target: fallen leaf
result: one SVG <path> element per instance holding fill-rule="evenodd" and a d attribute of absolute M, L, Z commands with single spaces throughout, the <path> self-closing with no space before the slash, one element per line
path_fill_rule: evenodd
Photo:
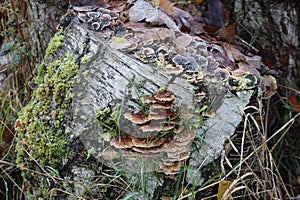
<path fill-rule="evenodd" d="M 195 18 L 188 12 L 176 7 L 173 7 L 174 14 L 172 16 L 174 21 L 176 21 L 176 23 L 179 29 L 183 32 L 190 33 L 191 31 L 192 25 L 195 32 L 200 33 L 202 33 L 201 25 L 199 23 L 195 24 L 194 20 Z M 200 32 L 199 30 L 200 28 Z"/>
<path fill-rule="evenodd" d="M 162 41 L 171 40 L 171 41 L 175 40 L 176 36 L 175 38 L 175 32 L 169 29 L 165 28 L 160 28 L 158 32 L 157 33 L 159 37 Z"/>
<path fill-rule="evenodd" d="M 125 1 L 121 2 L 114 2 L 116 1 L 112 2 L 111 3 L 110 11 L 111 10 L 115 12 L 120 12 L 124 11 L 126 7 L 126 3 Z"/>
<path fill-rule="evenodd" d="M 102 7 L 106 8 L 109 7 L 109 3 L 108 5 L 109 0 L 70 0 L 69 3 L 73 6 L 78 7 L 89 6 Z"/>
<path fill-rule="evenodd" d="M 223 48 L 226 53 L 227 57 L 233 62 L 240 61 L 244 61 L 246 60 L 245 55 L 231 45 L 226 43 L 223 43 Z"/>
<path fill-rule="evenodd" d="M 201 27 L 204 32 L 211 35 L 215 35 L 219 29 L 218 27 L 214 26 L 206 25 L 202 25 Z"/>
<path fill-rule="evenodd" d="M 159 8 L 165 12 L 166 14 L 171 15 L 175 14 L 174 10 L 173 9 L 173 3 L 172 3 L 168 0 L 159 0 Z"/>
<path fill-rule="evenodd" d="M 218 200 L 222 200 L 223 198 L 223 196 L 225 192 L 230 186 L 232 183 L 232 181 L 228 181 L 222 180 L 224 181 L 220 181 L 219 183 L 217 197 Z"/>
<path fill-rule="evenodd" d="M 300 106 L 295 96 L 291 96 L 288 98 L 288 102 L 291 107 L 292 107 L 292 111 L 295 112 L 300 112 Z"/>
<path fill-rule="evenodd" d="M 215 112 L 211 109 L 209 110 L 205 113 L 205 117 L 206 116 L 210 118 L 211 118 L 215 116 Z"/>
<path fill-rule="evenodd" d="M 271 61 L 266 59 L 261 61 L 263 62 L 262 63 L 267 67 L 270 69 L 273 69 L 273 66 Z"/>
<path fill-rule="evenodd" d="M 261 78 L 262 83 L 265 87 L 264 96 L 263 98 L 267 99 L 271 97 L 276 93 L 277 87 L 277 82 L 275 78 L 273 76 L 269 75 L 266 75 L 262 77 Z"/>
<path fill-rule="evenodd" d="M 13 132 L 7 125 L 3 125 L 2 130 L 2 142 L 5 142 L 6 144 L 11 142 L 12 141 L 14 137 L 14 133 Z"/>
<path fill-rule="evenodd" d="M 221 38 L 220 39 L 225 41 L 229 43 L 232 43 L 235 39 L 235 31 L 236 23 L 234 23 L 226 27 L 222 28 L 217 32 L 217 36 Z"/>
<path fill-rule="evenodd" d="M 175 41 L 175 43 L 176 47 L 181 48 L 185 48 L 189 45 L 190 45 L 193 39 L 193 37 L 189 35 L 184 35 L 177 37 Z"/>
<path fill-rule="evenodd" d="M 159 40 L 159 36 L 158 36 L 157 32 L 156 32 L 152 30 L 147 30 L 142 36 L 143 45 L 147 46 L 152 44 L 158 41 Z"/>
<path fill-rule="evenodd" d="M 165 13 L 161 10 L 153 7 L 150 3 L 146 2 L 143 0 L 139 0 L 134 3 L 134 5 L 130 8 L 129 13 L 130 20 L 134 21 L 135 22 L 141 21 L 145 19 L 145 21 L 150 23 L 154 25 L 165 25 L 170 29 L 174 31 L 179 31 L 179 29 L 173 20 Z"/>
<path fill-rule="evenodd" d="M 126 29 L 129 29 L 133 31 L 134 32 L 139 32 L 143 33 L 147 30 L 146 27 L 146 23 L 140 22 L 136 22 L 130 21 L 126 23 L 124 24 L 126 25 L 124 25 Z"/>

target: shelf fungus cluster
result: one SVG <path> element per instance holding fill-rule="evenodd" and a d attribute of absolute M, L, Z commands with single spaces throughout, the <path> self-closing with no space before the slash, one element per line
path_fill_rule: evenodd
<path fill-rule="evenodd" d="M 75 11 L 80 22 L 86 24 L 88 29 L 95 31 L 99 31 L 103 32 L 105 30 L 109 30 L 113 32 L 116 34 L 125 30 L 123 27 L 123 23 L 120 21 L 118 13 L 102 7 L 90 6 L 73 6 L 73 10 Z"/>
<path fill-rule="evenodd" d="M 156 162 L 153 170 L 164 173 L 169 175 L 178 173 L 181 168 L 189 157 L 190 153 L 189 146 L 194 138 L 194 134 L 185 130 L 178 124 L 180 123 L 179 110 L 174 103 L 175 95 L 168 91 L 162 91 L 150 96 L 142 98 L 142 103 L 149 106 L 147 111 L 135 113 L 127 113 L 123 116 L 127 121 L 129 123 L 138 129 L 137 134 L 125 133 L 120 137 L 113 138 L 110 142 L 111 146 L 121 150 L 124 157 L 129 159 L 138 158 L 146 158 Z"/>
<path fill-rule="evenodd" d="M 146 63 L 155 63 L 158 67 L 162 67 L 165 71 L 168 74 L 177 75 L 181 74 L 184 70 L 184 67 L 189 64 L 189 61 L 182 56 L 177 54 L 173 48 L 164 45 L 160 47 L 158 47 L 158 48 L 154 46 L 152 47 L 148 47 L 142 48 L 142 50 L 138 52 L 137 53 L 137 58 L 143 62 Z"/>

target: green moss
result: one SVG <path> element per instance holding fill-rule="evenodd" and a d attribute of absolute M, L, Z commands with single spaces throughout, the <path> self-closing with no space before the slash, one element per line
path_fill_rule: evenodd
<path fill-rule="evenodd" d="M 161 86 L 158 90 L 158 92 L 163 92 L 167 91 L 167 86 Z"/>
<path fill-rule="evenodd" d="M 39 76 L 43 76 L 41 75 L 46 74 L 45 72 L 47 71 L 47 67 L 49 67 L 49 66 L 45 64 L 45 63 L 51 54 L 55 53 L 61 45 L 64 38 L 63 31 L 64 30 L 60 30 L 60 31 L 56 33 L 49 43 L 47 49 L 46 48 L 46 53 L 42 62 L 38 68 L 38 77 L 35 78 L 35 81 L 38 86 L 42 81 L 40 77 L 39 79 Z"/>
<path fill-rule="evenodd" d="M 81 64 L 85 64 L 89 62 L 90 61 L 90 57 L 89 59 L 85 54 L 81 59 Z"/>
<path fill-rule="evenodd" d="M 74 78 L 78 71 L 78 67 L 75 63 L 75 59 L 70 54 L 59 56 L 62 58 L 49 63 L 45 62 L 40 65 L 39 74 L 35 80 L 39 87 L 33 92 L 31 101 L 19 114 L 18 122 L 21 124 L 17 134 L 18 140 L 16 147 L 17 157 L 16 162 L 21 169 L 28 168 L 32 170 L 40 171 L 40 170 L 35 163 L 38 163 L 42 168 L 48 166 L 54 169 L 58 167 L 63 159 L 70 156 L 70 152 L 67 145 L 68 144 L 67 137 L 70 133 L 65 130 L 64 124 L 64 118 L 73 96 L 72 91 L 74 83 Z M 61 44 L 63 37 L 62 32 L 58 32 L 51 42 L 46 52 L 45 61 L 49 56 L 50 54 L 54 53 Z M 33 173 L 27 173 L 27 171 L 23 171 L 22 175 L 25 180 L 30 181 L 30 185 L 37 185 L 46 183 L 34 177 Z"/>
<path fill-rule="evenodd" d="M 76 108 L 74 114 L 75 115 L 79 115 L 77 114 L 81 112 L 81 108 Z"/>
<path fill-rule="evenodd" d="M 47 60 L 50 54 L 53 54 L 61 45 L 63 38 L 64 40 L 63 30 L 61 29 L 60 31 L 56 33 L 54 37 L 53 37 L 48 45 L 48 48 L 47 48 L 44 60 Z"/>

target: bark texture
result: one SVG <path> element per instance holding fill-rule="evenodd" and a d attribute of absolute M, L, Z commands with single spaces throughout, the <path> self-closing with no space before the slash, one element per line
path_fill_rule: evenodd
<path fill-rule="evenodd" d="M 300 77 L 300 52 L 299 48 L 300 26 L 299 24 L 300 2 L 291 0 L 285 1 L 278 0 L 260 1 L 235 0 L 233 3 L 232 8 L 235 18 L 238 23 L 239 30 L 242 37 L 247 39 L 249 43 L 253 43 L 253 45 L 261 51 L 259 53 L 263 59 L 271 62 L 273 67 L 280 73 L 280 82 L 299 90 L 300 86 L 299 75 Z"/>

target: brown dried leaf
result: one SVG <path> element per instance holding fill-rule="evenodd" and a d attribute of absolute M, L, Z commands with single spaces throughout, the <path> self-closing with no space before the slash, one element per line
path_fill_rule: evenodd
<path fill-rule="evenodd" d="M 277 89 L 277 82 L 275 78 L 273 76 L 269 75 L 264 75 L 266 76 L 261 77 L 262 82 L 265 87 L 266 87 L 266 91 L 264 91 L 264 98 L 268 99 L 269 98 L 275 94 Z"/>
<path fill-rule="evenodd" d="M 173 3 L 172 3 L 168 0 L 159 0 L 159 8 L 165 12 L 166 14 L 171 15 L 175 14 L 174 10 L 173 9 Z"/>
<path fill-rule="evenodd" d="M 220 181 L 219 184 L 218 188 L 217 199 L 219 200 L 224 199 L 222 198 L 225 192 L 230 186 L 232 183 L 232 181 L 228 181 L 222 180 L 224 181 Z"/>
<path fill-rule="evenodd" d="M 188 35 L 183 35 L 178 37 L 177 37 L 175 41 L 175 43 L 176 47 L 181 48 L 185 48 L 192 42 L 193 38 L 192 36 Z"/>
<path fill-rule="evenodd" d="M 300 106 L 296 98 L 297 97 L 291 96 L 288 98 L 288 102 L 291 107 L 292 107 L 292 111 L 295 112 L 300 112 Z"/>
<path fill-rule="evenodd" d="M 217 36 L 221 38 L 220 39 L 225 41 L 229 43 L 232 43 L 235 39 L 235 31 L 236 23 L 234 23 L 230 25 L 221 29 L 218 31 Z"/>
<path fill-rule="evenodd" d="M 138 22 L 129 21 L 129 22 L 124 25 L 126 29 L 129 29 L 134 31 L 135 32 L 140 32 L 144 33 L 147 29 L 146 28 L 146 23 Z"/>
<path fill-rule="evenodd" d="M 115 12 L 121 12 L 125 10 L 126 6 L 126 2 L 124 1 L 122 2 L 111 2 L 111 7 L 110 9 Z"/>
<path fill-rule="evenodd" d="M 246 60 L 245 55 L 231 45 L 229 44 L 223 43 L 223 48 L 225 51 L 227 56 L 230 60 L 230 61 L 234 62 L 239 61 L 244 61 Z"/>
<path fill-rule="evenodd" d="M 69 2 L 72 6 L 79 7 L 87 6 L 102 7 L 107 7 L 105 8 L 109 7 L 108 0 L 70 0 Z"/>
<path fill-rule="evenodd" d="M 216 33 L 219 29 L 218 27 L 214 26 L 206 25 L 202 25 L 201 27 L 203 31 L 207 33 L 208 34 L 215 35 Z"/>
<path fill-rule="evenodd" d="M 3 125 L 2 128 L 2 142 L 5 142 L 6 144 L 10 143 L 13 139 L 14 138 L 14 134 L 12 130 L 6 125 Z"/>
<path fill-rule="evenodd" d="M 153 7 L 150 3 L 146 2 L 143 0 L 139 0 L 134 3 L 134 5 L 130 8 L 129 13 L 130 20 L 137 22 L 145 19 L 145 21 L 155 25 L 165 25 L 169 28 L 174 31 L 180 31 L 175 23 L 167 14 L 162 11 L 158 9 Z"/>

